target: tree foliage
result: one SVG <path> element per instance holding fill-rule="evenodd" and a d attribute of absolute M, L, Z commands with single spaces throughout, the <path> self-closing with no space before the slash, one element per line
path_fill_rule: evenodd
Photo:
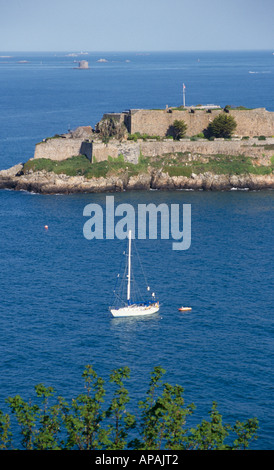
<path fill-rule="evenodd" d="M 187 125 L 184 120 L 175 120 L 173 124 L 173 132 L 175 140 L 178 140 L 184 137 L 186 133 L 187 127 Z"/>
<path fill-rule="evenodd" d="M 258 421 L 255 417 L 243 422 L 238 421 L 233 425 L 223 423 L 221 414 L 217 411 L 217 404 L 213 402 L 209 420 L 203 420 L 194 428 L 186 426 L 187 418 L 194 413 L 194 404 L 186 405 L 183 396 L 184 389 L 180 386 L 161 382 L 165 371 L 160 367 L 155 367 L 151 374 L 148 390 L 143 400 L 138 403 L 138 416 L 133 415 L 129 410 L 130 396 L 123 382 L 131 377 L 129 367 L 118 368 L 110 373 L 109 383 L 112 393 L 106 405 L 105 400 L 106 393 L 105 381 L 97 375 L 92 366 L 87 365 L 83 373 L 84 391 L 68 404 L 62 397 L 56 396 L 53 388 L 40 384 L 35 387 L 36 395 L 34 401 L 25 401 L 18 395 L 6 400 L 16 419 L 15 435 L 22 438 L 16 448 L 13 443 L 13 434 L 11 428 L 12 417 L 0 411 L 0 449 L 53 450 L 121 450 L 125 449 L 144 450 L 212 450 L 247 449 L 252 441 L 257 438 Z"/>
<path fill-rule="evenodd" d="M 235 120 L 234 117 L 227 114 L 222 113 L 215 117 L 215 118 L 209 125 L 207 131 L 208 137 L 226 138 L 230 138 L 235 130 L 237 125 Z"/>

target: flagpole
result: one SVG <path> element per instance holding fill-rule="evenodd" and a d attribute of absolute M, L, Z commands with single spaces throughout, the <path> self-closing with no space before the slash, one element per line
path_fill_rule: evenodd
<path fill-rule="evenodd" d="M 183 107 L 185 107 L 185 85 L 183 82 Z"/>

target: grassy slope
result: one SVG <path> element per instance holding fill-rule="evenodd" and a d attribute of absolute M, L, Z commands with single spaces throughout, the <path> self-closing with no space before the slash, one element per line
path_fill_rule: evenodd
<path fill-rule="evenodd" d="M 148 166 L 156 169 L 160 169 L 172 176 L 189 176 L 193 173 L 199 174 L 200 173 L 211 172 L 215 174 L 255 174 L 264 175 L 271 174 L 274 170 L 274 157 L 272 157 L 272 166 L 263 166 L 253 165 L 253 159 L 242 155 L 238 156 L 216 155 L 210 157 L 206 163 L 201 161 L 189 161 L 184 153 L 178 153 L 176 154 L 167 154 L 163 156 L 151 158 L 141 156 L 137 165 L 124 161 L 122 155 L 116 159 L 109 157 L 108 161 L 90 163 L 90 161 L 84 156 L 79 156 L 61 161 L 55 161 L 48 159 L 37 159 L 29 160 L 24 166 L 24 174 L 31 170 L 36 171 L 44 170 L 58 174 L 65 174 L 71 176 L 77 176 L 81 175 L 87 178 L 98 177 L 104 177 L 121 173 L 126 171 L 131 176 L 148 171 Z"/>

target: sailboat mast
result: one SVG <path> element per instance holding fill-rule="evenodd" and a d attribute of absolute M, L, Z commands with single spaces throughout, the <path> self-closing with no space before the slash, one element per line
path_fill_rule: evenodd
<path fill-rule="evenodd" d="M 130 302 L 130 290 L 131 284 L 130 286 L 131 280 L 131 230 L 129 230 L 128 238 L 129 240 L 128 257 L 128 276 L 127 293 L 127 297 L 128 305 Z"/>

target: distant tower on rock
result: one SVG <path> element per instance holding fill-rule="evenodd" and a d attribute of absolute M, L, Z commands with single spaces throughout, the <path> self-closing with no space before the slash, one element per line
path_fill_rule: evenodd
<path fill-rule="evenodd" d="M 84 60 L 83 60 L 79 62 L 79 68 L 82 69 L 87 69 L 89 68 L 88 61 Z"/>

